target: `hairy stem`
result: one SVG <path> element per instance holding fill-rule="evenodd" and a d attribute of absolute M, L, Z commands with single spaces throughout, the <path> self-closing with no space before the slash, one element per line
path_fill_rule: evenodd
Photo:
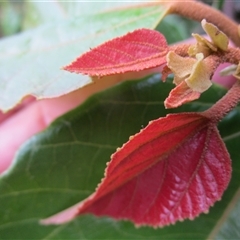
<path fill-rule="evenodd" d="M 229 46 L 228 51 L 220 53 L 217 53 L 217 54 L 221 60 L 222 63 L 226 62 L 238 65 L 240 61 L 240 49 L 235 47 L 230 47 Z"/>
<path fill-rule="evenodd" d="M 240 46 L 240 37 L 238 33 L 238 24 L 236 23 L 232 20 L 219 11 L 207 5 L 203 4 L 199 2 L 192 1 L 188 1 L 184 0 L 186 1 L 177 1 L 169 3 L 170 9 L 168 10 L 168 14 L 178 14 L 180 15 L 200 22 L 202 19 L 206 19 L 209 22 L 214 24 L 215 25 L 222 31 L 238 46 Z"/>
<path fill-rule="evenodd" d="M 209 57 L 213 59 L 215 59 L 213 60 L 219 63 L 217 64 L 224 63 L 229 63 L 238 65 L 240 62 L 240 48 L 234 47 L 229 47 L 227 51 L 222 51 L 212 52 L 212 53 Z M 188 50 L 188 48 L 194 44 L 179 43 L 178 44 L 170 46 L 169 47 L 169 51 L 173 51 L 177 54 L 183 57 L 189 57 Z"/>
<path fill-rule="evenodd" d="M 214 122 L 218 122 L 230 112 L 240 101 L 240 81 L 238 80 L 227 93 L 224 97 L 223 97 L 215 104 L 210 108 L 202 113 L 202 115 L 209 118 Z"/>

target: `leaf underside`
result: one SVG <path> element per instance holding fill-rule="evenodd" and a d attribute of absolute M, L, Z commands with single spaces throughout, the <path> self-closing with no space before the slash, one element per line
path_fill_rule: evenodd
<path fill-rule="evenodd" d="M 141 7 L 137 6 L 127 9 L 111 9 L 112 5 L 108 3 L 109 8 L 107 12 L 76 16 L 74 17 L 57 21 L 48 21 L 48 24 L 44 24 L 35 29 L 32 29 L 11 37 L 1 39 L 0 44 L 0 109 L 6 111 L 12 108 L 27 95 L 33 95 L 39 98 L 43 98 L 56 97 L 70 92 L 89 84 L 93 81 L 87 76 L 71 73 L 61 70 L 61 67 L 67 64 L 81 54 L 87 51 L 90 47 L 94 47 L 115 37 L 122 35 L 139 28 L 155 28 L 158 23 L 165 14 L 166 7 L 162 6 L 155 6 Z"/>
<path fill-rule="evenodd" d="M 120 149 L 114 154 L 106 170 L 105 177 L 97 189 L 96 192 L 83 201 L 73 207 L 43 221 L 44 224 L 61 223 L 70 220 L 79 214 L 92 213 L 98 216 L 110 216 L 117 219 L 130 219 L 137 225 L 148 225 L 156 227 L 172 224 L 179 220 L 181 221 L 187 218 L 193 219 L 201 213 L 206 212 L 216 201 L 220 199 L 229 182 L 231 175 L 231 163 L 228 152 L 218 133 L 216 126 L 208 119 L 199 114 L 184 113 L 184 114 L 169 115 L 166 117 L 153 121 L 143 130 L 134 136 Z"/>
<path fill-rule="evenodd" d="M 166 62 L 166 55 L 168 51 L 167 43 L 165 37 L 160 33 L 154 30 L 146 29 L 139 29 L 120 37 L 116 38 L 109 41 L 95 48 L 84 54 L 78 58 L 68 66 L 63 68 L 71 72 L 80 73 L 86 74 L 92 76 L 103 76 L 115 74 L 123 73 L 131 71 L 138 71 L 160 66 Z"/>

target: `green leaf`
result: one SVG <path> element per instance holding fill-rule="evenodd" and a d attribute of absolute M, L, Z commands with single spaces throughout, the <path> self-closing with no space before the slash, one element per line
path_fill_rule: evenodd
<path fill-rule="evenodd" d="M 190 26 L 190 23 L 193 24 L 192 21 L 187 21 L 182 18 L 182 17 L 175 15 L 167 15 L 161 22 L 157 27 L 156 30 L 157 30 L 163 34 L 166 38 L 168 43 L 174 43 L 180 41 L 186 40 L 186 39 L 191 37 L 191 30 L 193 30 L 193 27 Z"/>
<path fill-rule="evenodd" d="M 125 7 L 134 4 L 138 5 L 142 2 L 137 1 L 131 2 L 102 2 L 104 1 L 98 2 L 94 1 L 81 3 L 72 1 L 68 2 L 57 0 L 53 2 L 47 2 L 29 1 L 25 3 L 26 7 L 26 12 L 24 21 L 24 25 L 25 29 L 32 28 L 44 24 L 48 23 L 50 21 L 58 21 L 62 19 L 66 19 L 74 16 L 75 17 L 79 16 L 107 11 L 111 8 Z M 172 43 L 183 40 L 190 37 L 193 29 L 190 25 L 194 25 L 193 21 L 183 19 L 182 17 L 175 15 L 167 15 L 156 28 L 159 31 L 165 36 L 169 44 Z M 197 25 L 197 23 L 194 24 Z"/>
<path fill-rule="evenodd" d="M 132 239 L 206 239 L 217 225 L 220 218 L 231 202 L 233 196 L 239 187 L 239 174 L 240 168 L 239 155 L 240 136 L 239 132 L 240 108 L 236 108 L 223 120 L 219 126 L 232 158 L 233 162 L 233 178 L 221 201 L 215 204 L 208 215 L 203 214 L 194 221 L 187 220 L 181 223 L 161 229 L 154 229 L 147 227 L 135 228 L 131 222 L 123 221 L 117 222 L 109 218 L 99 218 L 89 215 L 82 216 L 67 224 L 59 226 L 42 226 L 38 224 L 39 219 L 47 217 L 64 209 L 78 202 L 92 193 L 102 177 L 106 162 L 110 160 L 110 155 L 127 140 L 129 136 L 137 132 L 150 121 L 171 112 L 163 108 L 163 102 L 173 85 L 169 83 L 160 83 L 158 74 L 140 81 L 125 82 L 111 89 L 93 96 L 78 108 L 61 117 L 43 132 L 30 139 L 20 150 L 11 169 L 0 178 L 0 239 Z M 226 92 L 217 86 L 213 86 L 197 101 L 174 110 L 174 112 L 191 111 L 201 111 L 209 107 Z"/>
<path fill-rule="evenodd" d="M 150 7 L 134 7 L 126 9 L 120 9 L 92 15 L 77 17 L 50 23 L 36 29 L 27 31 L 20 34 L 0 41 L 0 109 L 5 111 L 11 108 L 25 96 L 31 94 L 39 98 L 54 97 L 67 93 L 90 83 L 92 80 L 86 76 L 69 73 L 59 69 L 68 64 L 88 49 L 108 40 L 139 28 L 154 28 L 164 15 L 166 9 L 159 6 L 152 6 Z"/>
<path fill-rule="evenodd" d="M 51 1 L 45 2 L 47 1 L 38 1 L 30 0 L 25 3 L 25 11 L 26 13 L 24 17 L 24 28 L 26 29 L 35 27 L 49 22 L 50 21 L 57 21 L 68 18 L 97 13 L 111 9 L 123 6 L 134 5 L 132 4 L 139 5 L 139 2 L 111 2 L 107 1 L 103 2 L 103 1 L 99 2 L 93 1 L 86 2 L 70 1 L 63 1 L 59 0 Z"/>
<path fill-rule="evenodd" d="M 8 36 L 16 33 L 20 31 L 22 22 L 23 14 L 23 2 L 21 1 L 0 1 L 0 37 L 4 36 Z"/>
<path fill-rule="evenodd" d="M 212 3 L 213 7 L 214 7 L 221 11 L 222 9 L 223 11 L 223 8 L 225 0 L 213 0 L 213 5 Z"/>
<path fill-rule="evenodd" d="M 240 224 L 239 220 L 240 206 L 240 187 L 237 192 L 229 204 L 222 217 L 220 218 L 218 223 L 214 229 L 209 237 L 209 239 L 217 239 L 221 240 L 228 239 L 239 239 L 240 235 Z"/>

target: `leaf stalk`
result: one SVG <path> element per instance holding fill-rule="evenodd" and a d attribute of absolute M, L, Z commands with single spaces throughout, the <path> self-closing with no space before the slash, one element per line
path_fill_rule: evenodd
<path fill-rule="evenodd" d="M 213 123 L 214 122 L 216 123 L 218 122 L 226 116 L 231 110 L 235 108 L 240 101 L 240 80 L 237 80 L 235 84 L 232 87 L 226 94 L 225 96 L 224 96 L 210 108 L 202 113 L 202 115 L 206 117 L 211 119 Z"/>
<path fill-rule="evenodd" d="M 223 13 L 216 9 L 212 8 L 212 7 L 202 3 L 194 1 L 189 1 L 189 0 L 185 2 L 181 1 L 179 1 L 171 2 L 170 7 L 169 11 L 168 9 L 168 14 L 178 14 L 184 17 L 201 22 L 203 18 L 204 19 L 205 19 L 209 22 L 215 25 L 229 37 L 233 42 L 236 46 L 240 46 L 240 38 L 238 30 L 238 24 L 223 14 Z"/>

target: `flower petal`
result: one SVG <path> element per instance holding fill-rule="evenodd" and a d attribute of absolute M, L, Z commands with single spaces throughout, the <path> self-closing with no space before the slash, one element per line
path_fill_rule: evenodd
<path fill-rule="evenodd" d="M 236 70 L 233 75 L 235 77 L 239 80 L 240 80 L 240 63 L 239 63 L 236 68 Z"/>
<path fill-rule="evenodd" d="M 196 56 L 197 60 L 193 66 L 191 75 L 185 80 L 188 86 L 194 91 L 202 93 L 203 92 L 207 90 L 212 84 L 210 77 L 212 73 L 208 71 L 208 69 L 204 61 L 203 60 L 204 57 L 202 53 L 198 53 Z"/>
<path fill-rule="evenodd" d="M 208 34 L 215 46 L 216 46 L 222 50 L 225 51 L 228 49 L 228 45 L 229 41 L 227 36 L 214 25 L 210 23 L 208 23 L 204 18 L 201 23 L 202 27 L 207 34 Z"/>
<path fill-rule="evenodd" d="M 192 67 L 196 61 L 194 58 L 186 57 L 182 57 L 172 51 L 170 51 L 167 55 L 167 64 L 168 68 L 170 68 L 175 75 L 176 79 L 174 79 L 174 83 L 177 84 L 178 84 L 183 80 L 190 75 L 192 71 Z"/>
<path fill-rule="evenodd" d="M 194 56 L 198 53 L 203 53 L 204 55 L 204 57 L 206 57 L 210 55 L 212 51 L 216 52 L 217 51 L 217 47 L 213 46 L 215 45 L 209 41 L 205 38 L 198 34 L 192 34 L 192 35 L 196 40 L 196 44 L 189 47 L 188 52 L 189 56 Z"/>

